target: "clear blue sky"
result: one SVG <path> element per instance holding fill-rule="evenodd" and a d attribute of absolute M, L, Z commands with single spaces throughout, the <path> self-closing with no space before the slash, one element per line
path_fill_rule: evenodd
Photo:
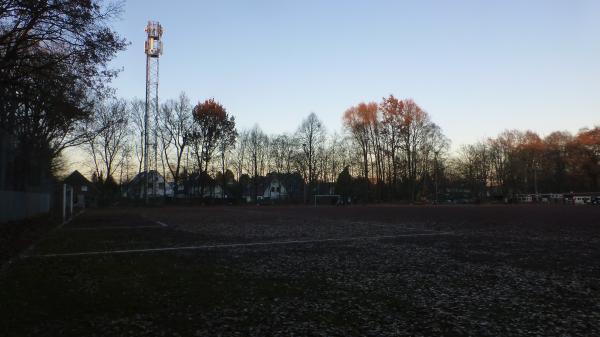
<path fill-rule="evenodd" d="M 128 0 L 121 21 L 115 22 L 115 28 L 132 44 L 112 64 L 125 69 L 113 84 L 123 98 L 144 97 L 145 82 L 144 28 L 148 19 L 159 20 L 163 26 L 165 50 L 160 62 L 160 99 L 175 98 L 183 90 L 195 102 L 210 97 L 217 99 L 234 115 L 242 128 L 258 123 L 267 133 L 292 132 L 312 110 L 322 119 L 330 131 L 341 131 L 341 116 L 346 108 L 361 101 L 379 100 L 391 93 L 401 98 L 412 98 L 426 110 L 456 146 L 493 136 L 507 128 L 532 129 L 544 135 L 556 129 L 576 132 L 580 127 L 600 125 L 600 1 L 356 1 L 196 1 L 186 0 L 154 1 Z"/>

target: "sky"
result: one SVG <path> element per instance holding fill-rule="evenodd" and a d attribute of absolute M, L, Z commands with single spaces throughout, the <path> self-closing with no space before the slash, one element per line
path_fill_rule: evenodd
<path fill-rule="evenodd" d="M 347 108 L 363 101 L 380 101 L 386 95 L 414 99 L 442 129 L 454 148 L 494 136 L 506 129 L 535 130 L 543 136 L 555 130 L 575 132 L 582 127 L 600 125 L 600 1 L 528 1 L 365 1 L 249 1 L 199 1 L 183 0 L 155 1 L 127 0 L 121 18 L 113 23 L 114 28 L 131 43 L 111 64 L 123 70 L 113 84 L 120 98 L 145 98 L 144 27 L 149 19 L 160 21 L 164 28 L 164 53 L 160 59 L 160 99 L 176 98 L 182 90 L 196 103 L 212 97 L 221 102 L 236 119 L 239 128 L 249 128 L 256 124 L 269 134 L 293 132 L 310 112 L 315 112 L 331 132 L 342 132 L 341 116 Z"/>

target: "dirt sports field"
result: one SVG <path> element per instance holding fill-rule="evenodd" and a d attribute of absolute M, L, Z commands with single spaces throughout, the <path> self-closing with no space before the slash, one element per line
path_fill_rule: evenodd
<path fill-rule="evenodd" d="M 90 210 L 51 233 L 0 274 L 0 336 L 400 336 L 524 336 L 600 336 L 600 206 L 436 206 L 252 207 L 179 207 Z"/>

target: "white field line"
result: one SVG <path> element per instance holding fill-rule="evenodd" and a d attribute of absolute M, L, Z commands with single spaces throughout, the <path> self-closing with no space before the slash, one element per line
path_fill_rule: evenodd
<path fill-rule="evenodd" d="M 35 242 L 33 243 L 18 255 L 10 259 L 6 262 L 0 266 L 0 277 L 3 276 L 5 271 L 14 263 L 19 259 L 23 259 L 29 256 L 29 252 L 33 251 L 37 244 L 41 242 L 46 239 L 49 234 L 64 228 L 64 225 L 69 223 L 76 217 L 84 213 L 86 209 L 84 209 L 79 212 L 74 214 L 68 219 L 62 222 L 57 226 L 49 231 L 46 235 L 40 238 Z"/>
<path fill-rule="evenodd" d="M 424 231 L 425 232 L 437 232 L 439 231 L 429 229 L 410 227 L 405 226 L 407 225 L 399 224 L 383 224 L 379 223 L 361 222 L 353 222 L 350 224 L 357 225 L 362 225 L 378 227 L 385 228 L 400 228 L 404 230 Z"/>
<path fill-rule="evenodd" d="M 160 221 L 154 220 L 153 220 L 148 216 L 144 214 L 140 214 L 141 217 L 149 221 L 157 224 L 162 227 L 168 227 L 168 224 L 165 223 Z"/>
<path fill-rule="evenodd" d="M 130 226 L 108 226 L 86 227 L 63 227 L 62 230 L 103 230 L 124 229 L 136 229 L 159 228 L 166 228 L 169 226 L 165 223 L 160 221 L 155 221 L 151 220 L 145 216 L 141 216 L 144 218 L 150 220 L 157 225 L 152 225 Z"/>
<path fill-rule="evenodd" d="M 395 238 L 427 236 L 450 235 L 455 234 L 452 232 L 439 232 L 435 233 L 410 234 L 394 235 L 368 236 L 324 239 L 300 240 L 279 241 L 267 242 L 242 243 L 228 244 L 219 244 L 175 247 L 155 248 L 141 249 L 94 251 L 86 252 L 64 253 L 51 254 L 29 255 L 29 257 L 57 257 L 80 256 L 96 255 L 119 254 L 155 252 L 186 250 L 197 250 L 210 249 L 227 248 L 248 247 L 259 246 L 282 245 L 305 244 L 332 242 L 343 242 L 369 240 L 391 239 Z"/>
<path fill-rule="evenodd" d="M 124 229 L 134 229 L 155 228 L 163 228 L 167 226 L 162 225 L 158 226 L 154 225 L 144 225 L 142 226 L 109 226 L 87 227 L 63 227 L 62 230 L 76 231 L 81 230 L 83 231 L 88 230 L 103 230 Z"/>
<path fill-rule="evenodd" d="M 406 227 L 402 225 L 397 225 L 389 224 L 391 225 L 380 224 L 362 223 L 362 225 L 366 225 L 384 228 L 400 228 L 404 230 L 422 231 L 429 232 L 437 232 L 436 230 L 424 229 L 417 228 L 413 227 Z"/>

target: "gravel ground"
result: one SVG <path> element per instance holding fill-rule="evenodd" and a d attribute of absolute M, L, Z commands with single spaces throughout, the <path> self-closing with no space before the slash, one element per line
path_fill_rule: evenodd
<path fill-rule="evenodd" d="M 39 244 L 29 257 L 14 263 L 0 280 L 0 327 L 5 327 L 9 336 L 433 336 L 591 336 L 600 334 L 600 208 L 589 207 L 499 206 L 358 206 L 350 207 L 246 207 L 117 209 L 88 212 Z M 436 231 L 452 232 L 444 235 L 387 238 L 141 253 L 43 258 L 35 255 L 130 248 L 149 248 L 231 243 L 243 243 L 432 233 Z M 169 225 L 165 228 L 155 224 L 155 220 Z"/>

